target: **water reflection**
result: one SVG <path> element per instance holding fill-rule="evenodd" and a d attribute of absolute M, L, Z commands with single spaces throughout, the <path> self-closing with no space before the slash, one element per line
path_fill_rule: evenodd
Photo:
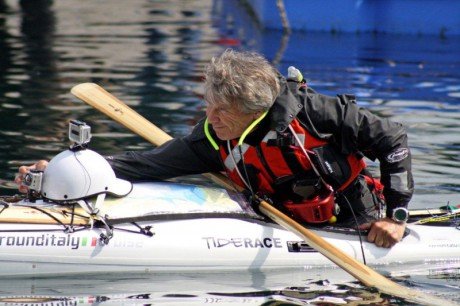
<path fill-rule="evenodd" d="M 322 269 L 299 271 L 261 271 L 190 273 L 141 273 L 76 275 L 69 277 L 61 276 L 38 278 L 13 278 L 1 281 L 0 305 L 140 305 L 201 305 L 208 304 L 231 305 L 305 305 L 309 304 L 334 305 L 412 305 L 406 301 L 370 290 L 357 283 L 341 270 Z M 458 268 L 456 269 L 457 278 L 446 279 L 446 275 L 452 275 L 446 270 L 430 270 L 428 278 L 416 272 L 412 276 L 418 283 L 409 282 L 407 274 L 400 274 L 399 280 L 412 288 L 432 286 L 437 290 L 436 294 L 455 299 L 455 289 L 458 289 Z"/>
<path fill-rule="evenodd" d="M 3 29 L 6 33 L 5 47 L 1 51 L 6 50 L 6 54 L 2 53 L 2 58 L 10 60 L 10 65 L 3 70 L 1 74 L 3 79 L 2 90 L 6 99 L 2 101 L 2 121 L 1 132 L 4 136 L 5 143 L 9 146 L 16 149 L 21 153 L 29 151 L 31 144 L 34 151 L 47 152 L 60 150 L 60 145 L 52 144 L 58 140 L 54 135 L 61 133 L 63 126 L 60 121 L 62 114 L 49 112 L 48 106 L 60 102 L 56 97 L 61 93 L 57 71 L 58 55 L 53 51 L 54 45 L 54 34 L 56 20 L 52 8 L 52 1 L 43 1 L 19 1 L 17 9 L 19 30 L 17 34 L 5 23 Z M 9 150 L 2 150 L 5 159 L 11 158 Z M 14 13 L 14 9 L 3 5 L 6 9 Z M 54 123 L 47 125 L 47 120 Z M 31 138 L 35 144 L 30 143 Z"/>
<path fill-rule="evenodd" d="M 101 84 L 132 106 L 142 105 L 136 110 L 172 134 L 186 134 L 202 114 L 200 95 L 200 76 L 203 64 L 217 51 L 205 43 L 214 31 L 209 27 L 210 1 L 197 2 L 192 6 L 181 1 L 169 2 L 158 2 L 135 1 L 128 3 L 97 3 L 87 1 L 70 5 L 48 1 L 23 1 L 16 6 L 3 3 L 1 20 L 2 66 L 0 77 L 5 80 L 1 88 L 2 120 L 0 131 L 4 136 L 0 143 L 6 149 L 1 152 L 2 169 L 8 169 L 10 180 L 17 165 L 42 157 L 50 157 L 66 146 L 66 125 L 69 118 L 83 118 L 92 125 L 95 132 L 94 148 L 103 151 L 146 148 L 151 146 L 143 141 L 126 133 L 125 129 L 105 118 L 68 94 L 70 87 L 81 82 L 93 81 Z M 15 33 L 6 21 L 21 23 L 20 32 Z M 115 132 L 118 137 L 102 137 Z M 111 11 L 112 15 L 99 13 Z M 121 16 L 115 21 L 112 16 Z"/>
<path fill-rule="evenodd" d="M 380 303 L 388 302 L 389 297 L 382 296 L 376 292 L 370 292 L 355 282 L 349 281 L 346 275 L 341 283 L 336 283 L 332 280 L 325 279 L 315 280 L 303 278 L 305 271 L 292 271 L 287 274 L 279 271 L 271 273 L 258 272 L 184 273 L 128 274 L 122 276 L 117 274 L 101 277 L 97 275 L 32 279 L 14 279 L 3 285 L 0 295 L 0 305 L 10 305 L 15 302 L 19 305 L 145 305 L 199 305 L 208 304 L 231 305 L 302 305 L 320 303 L 342 304 L 362 301 Z M 261 286 L 255 286 L 247 281 L 263 277 L 263 281 L 257 281 Z M 335 271 L 339 277 L 331 277 L 336 281 L 345 274 L 339 271 Z M 310 271 L 316 275 L 320 271 Z M 391 298 L 394 301 L 403 301 Z M 95 289 L 94 284 L 99 284 Z"/>

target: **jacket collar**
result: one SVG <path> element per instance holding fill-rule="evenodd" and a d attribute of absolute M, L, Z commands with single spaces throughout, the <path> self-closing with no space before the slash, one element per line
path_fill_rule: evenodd
<path fill-rule="evenodd" d="M 289 125 L 297 116 L 299 112 L 303 109 L 303 105 L 296 96 L 298 83 L 293 80 L 286 80 L 281 74 L 279 78 L 280 84 L 280 94 L 276 99 L 267 116 L 259 125 L 258 128 L 248 135 L 245 142 L 251 145 L 257 145 L 265 136 L 269 130 L 274 130 L 278 132 L 285 132 Z"/>
<path fill-rule="evenodd" d="M 286 80 L 284 77 L 280 76 L 279 80 L 280 80 L 281 91 L 270 110 L 268 115 L 270 122 L 270 128 L 279 132 L 284 132 L 288 127 L 291 122 L 297 117 L 298 113 L 302 110 L 303 106 L 302 104 L 296 95 L 298 83 L 294 81 L 290 80 Z"/>

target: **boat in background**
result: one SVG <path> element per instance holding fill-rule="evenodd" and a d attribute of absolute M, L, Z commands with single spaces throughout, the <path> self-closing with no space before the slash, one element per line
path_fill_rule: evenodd
<path fill-rule="evenodd" d="M 308 1 L 286 0 L 279 1 L 275 0 L 247 0 L 248 5 L 252 10 L 258 21 L 264 28 L 282 30 L 288 24 L 292 30 L 311 31 L 324 31 L 336 33 L 344 32 L 359 33 L 387 33 L 421 35 L 437 35 L 441 37 L 456 35 L 460 35 L 460 25 L 458 21 L 460 14 L 460 2 L 450 0 L 427 0 L 422 2 L 415 0 L 406 1 L 388 0 L 384 2 L 378 1 L 334 0 Z"/>

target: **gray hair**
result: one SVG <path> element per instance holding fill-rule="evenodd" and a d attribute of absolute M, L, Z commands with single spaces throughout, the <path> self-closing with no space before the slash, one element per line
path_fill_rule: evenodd
<path fill-rule="evenodd" d="M 253 52 L 239 52 L 228 49 L 218 57 L 213 57 L 205 72 L 205 86 L 204 99 L 211 105 L 219 105 L 228 106 L 236 104 L 239 109 L 245 113 L 251 113 L 268 110 L 273 104 L 280 91 L 280 87 L 277 70 L 262 56 Z"/>

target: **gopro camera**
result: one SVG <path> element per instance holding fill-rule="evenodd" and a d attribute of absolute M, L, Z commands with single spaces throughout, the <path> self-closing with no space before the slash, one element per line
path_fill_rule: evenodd
<path fill-rule="evenodd" d="M 40 192 L 42 187 L 43 171 L 33 170 L 29 171 L 24 177 L 23 181 L 23 185 L 28 186 L 30 190 Z"/>
<path fill-rule="evenodd" d="M 76 120 L 71 120 L 69 124 L 69 139 L 72 141 L 76 144 L 81 146 L 86 144 L 90 142 L 91 136 L 91 128 L 84 122 Z"/>

